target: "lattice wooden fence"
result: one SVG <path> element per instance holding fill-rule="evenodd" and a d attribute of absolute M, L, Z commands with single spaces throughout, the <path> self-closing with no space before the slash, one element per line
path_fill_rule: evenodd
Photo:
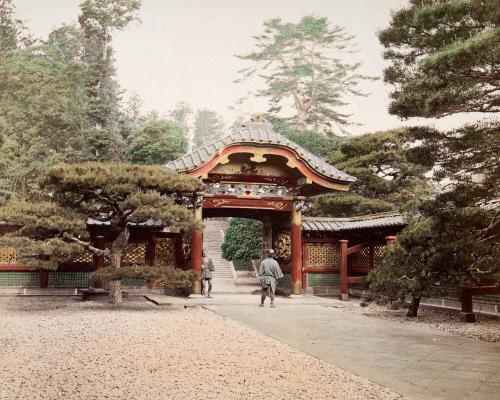
<path fill-rule="evenodd" d="M 386 245 L 378 244 L 374 246 L 374 267 L 380 266 L 382 264 L 383 258 L 383 249 L 386 247 L 384 246 Z"/>
<path fill-rule="evenodd" d="M 146 261 L 146 244 L 143 242 L 139 242 L 135 243 L 129 243 L 124 251 L 122 255 L 122 261 L 123 265 L 145 265 Z"/>
<path fill-rule="evenodd" d="M 174 266 L 175 262 L 175 244 L 174 239 L 170 238 L 155 238 L 155 266 Z"/>
<path fill-rule="evenodd" d="M 340 275 L 337 273 L 307 273 L 307 285 L 310 287 L 328 286 L 329 287 L 340 287 Z"/>
<path fill-rule="evenodd" d="M 358 267 L 369 267 L 370 265 L 370 251 L 369 247 L 366 247 L 361 250 L 353 254 L 352 255 L 352 265 Z"/>
<path fill-rule="evenodd" d="M 0 247 L 0 264 L 4 265 L 9 264 L 15 264 L 16 262 L 16 252 L 15 248 L 11 247 Z"/>
<path fill-rule="evenodd" d="M 77 263 L 92 263 L 94 262 L 94 258 L 92 253 L 90 251 L 86 250 L 85 251 L 73 257 L 72 262 Z"/>
<path fill-rule="evenodd" d="M 341 258 L 340 245 L 337 243 L 307 243 L 307 266 L 340 266 L 341 262 Z"/>

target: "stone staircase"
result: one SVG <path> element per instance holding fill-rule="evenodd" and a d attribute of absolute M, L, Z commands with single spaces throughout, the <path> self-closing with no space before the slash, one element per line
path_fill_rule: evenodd
<path fill-rule="evenodd" d="M 228 293 L 237 292 L 238 290 L 235 284 L 236 273 L 231 263 L 223 258 L 221 254 L 221 246 L 224 240 L 224 234 L 228 226 L 228 221 L 207 219 L 204 222 L 203 247 L 207 256 L 211 258 L 214 264 L 215 270 L 213 274 L 213 284 L 214 286 L 213 293 Z"/>

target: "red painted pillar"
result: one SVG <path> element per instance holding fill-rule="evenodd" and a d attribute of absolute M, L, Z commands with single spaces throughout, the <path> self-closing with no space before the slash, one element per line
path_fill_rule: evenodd
<path fill-rule="evenodd" d="M 341 248 L 341 262 L 340 285 L 340 299 L 346 301 L 344 300 L 348 300 L 348 259 L 347 254 L 348 240 L 340 240 Z"/>
<path fill-rule="evenodd" d="M 193 294 L 201 294 L 201 286 L 200 277 L 202 262 L 203 241 L 202 234 L 202 230 L 193 230 L 191 236 L 191 267 L 196 272 L 195 276 L 193 280 L 192 289 Z M 195 212 L 195 216 L 201 223 L 202 219 L 202 207 L 197 207 L 194 203 Z"/>
<path fill-rule="evenodd" d="M 95 267 L 95 271 L 104 267 L 104 256 L 99 255 L 95 255 L 94 257 Z M 96 248 L 100 249 L 104 249 L 105 247 L 105 237 L 103 236 L 97 236 L 94 243 Z M 95 283 L 94 281 L 94 287 L 97 288 L 103 288 L 104 284 L 100 281 L 96 281 Z"/>
<path fill-rule="evenodd" d="M 297 295 L 302 294 L 302 256 L 301 252 L 302 248 L 301 216 L 301 209 L 298 210 L 294 207 L 292 211 L 291 226 L 291 245 L 292 287 L 292 294 Z"/>

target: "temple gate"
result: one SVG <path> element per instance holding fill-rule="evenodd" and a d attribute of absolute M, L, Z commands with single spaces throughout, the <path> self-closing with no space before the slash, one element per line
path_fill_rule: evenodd
<path fill-rule="evenodd" d="M 185 198 L 184 202 L 192 209 L 198 219 L 214 217 L 242 217 L 260 219 L 263 223 L 264 249 L 274 243 L 278 243 L 277 256 L 285 271 L 291 274 L 291 294 L 301 294 L 303 286 L 302 277 L 302 214 L 308 207 L 308 199 L 312 196 L 334 191 L 347 191 L 355 178 L 338 170 L 318 157 L 273 131 L 269 124 L 255 119 L 238 130 L 177 159 L 167 164 L 166 167 L 181 173 L 200 178 L 204 184 L 203 190 L 194 198 Z M 193 231 L 191 241 L 191 265 L 197 273 L 201 272 L 201 259 L 203 243 L 203 231 Z M 193 286 L 194 293 L 200 293 L 200 280 L 195 279 Z"/>

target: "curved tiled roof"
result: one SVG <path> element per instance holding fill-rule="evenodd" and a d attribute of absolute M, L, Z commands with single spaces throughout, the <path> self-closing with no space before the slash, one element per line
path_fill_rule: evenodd
<path fill-rule="evenodd" d="M 391 212 L 374 214 L 355 217 L 343 218 L 317 217 L 304 217 L 301 224 L 304 231 L 333 231 L 337 232 L 349 230 L 389 227 L 394 226 L 406 226 L 405 216 L 403 214 Z"/>
<path fill-rule="evenodd" d="M 166 164 L 167 168 L 182 172 L 188 171 L 201 166 L 206 162 L 215 154 L 229 145 L 236 144 L 278 145 L 286 147 L 292 150 L 316 172 L 329 178 L 347 182 L 355 182 L 355 178 L 337 169 L 322 159 L 281 135 L 273 131 L 269 124 L 261 123 L 249 123 L 243 127 L 208 144 L 193 150 L 192 152 Z"/>

